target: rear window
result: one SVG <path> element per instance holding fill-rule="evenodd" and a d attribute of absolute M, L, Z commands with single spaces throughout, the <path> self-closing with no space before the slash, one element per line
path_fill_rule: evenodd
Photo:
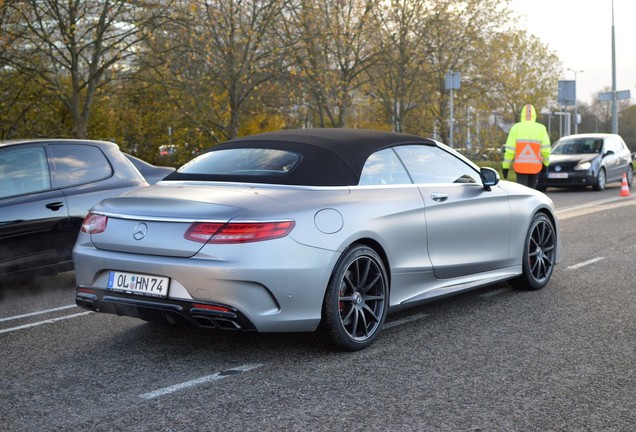
<path fill-rule="evenodd" d="M 189 174 L 239 175 L 244 176 L 284 175 L 293 170 L 299 163 L 302 158 L 299 154 L 283 150 L 256 148 L 241 148 L 212 151 L 196 158 L 179 169 L 178 173 Z"/>

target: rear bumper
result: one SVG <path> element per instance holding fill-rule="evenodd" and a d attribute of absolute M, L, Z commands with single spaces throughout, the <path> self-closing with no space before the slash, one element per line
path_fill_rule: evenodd
<path fill-rule="evenodd" d="M 324 270 L 333 268 L 339 256 L 337 252 L 304 246 L 287 238 L 277 240 L 279 247 L 257 243 L 223 248 L 224 258 L 210 247 L 194 257 L 188 258 L 142 255 L 102 250 L 81 244 L 76 245 L 74 252 L 77 292 L 76 301 L 79 306 L 96 311 L 162 322 L 182 322 L 200 326 L 264 332 L 296 332 L 315 331 L 320 321 L 324 296 L 331 272 Z M 109 271 L 139 273 L 170 278 L 168 297 L 162 298 L 108 289 Z M 207 310 L 202 312 L 195 305 L 222 306 L 236 317 Z"/>
<path fill-rule="evenodd" d="M 226 305 L 208 303 L 179 301 L 172 299 L 162 299 L 148 298 L 98 290 L 77 286 L 75 302 L 79 306 L 88 310 L 138 318 L 152 322 L 170 324 L 188 324 L 198 327 L 228 330 L 255 330 L 255 327 L 246 316 L 236 309 Z"/>

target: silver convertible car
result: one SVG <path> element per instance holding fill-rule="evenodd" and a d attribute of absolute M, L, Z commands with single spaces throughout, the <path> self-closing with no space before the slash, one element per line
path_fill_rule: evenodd
<path fill-rule="evenodd" d="M 559 257 L 558 225 L 551 200 L 541 193 L 514 183 L 500 182 L 496 170 L 478 167 L 450 148 L 435 141 L 411 135 L 366 130 L 312 129 L 275 132 L 235 139 L 212 148 L 155 185 L 102 201 L 91 210 L 82 227 L 73 253 L 77 280 L 76 303 L 85 309 L 140 318 L 149 322 L 188 323 L 201 327 L 264 332 L 318 332 L 337 349 L 358 350 L 370 345 L 378 336 L 388 313 L 441 297 L 505 280 L 522 289 L 537 290 L 547 285 Z"/>

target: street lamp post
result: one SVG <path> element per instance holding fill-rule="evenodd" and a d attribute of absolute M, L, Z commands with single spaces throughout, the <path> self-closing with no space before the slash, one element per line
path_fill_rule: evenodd
<path fill-rule="evenodd" d="M 612 1 L 612 88 L 611 92 L 598 93 L 598 100 L 602 102 L 611 102 L 611 131 L 614 135 L 618 133 L 618 100 L 630 99 L 631 97 L 630 90 L 616 91 L 616 58 L 614 22 L 614 2 Z"/>
<path fill-rule="evenodd" d="M 574 133 L 578 135 L 578 106 L 576 98 L 577 73 L 581 72 L 581 73 L 585 71 L 581 70 L 577 70 L 570 68 L 566 69 L 574 73 L 574 98 L 575 96 L 574 105 L 575 112 L 574 115 Z"/>
<path fill-rule="evenodd" d="M 614 15 L 614 1 L 612 0 L 612 17 L 611 36 L 611 40 L 612 48 L 611 46 L 612 69 L 612 106 L 611 104 L 612 116 L 611 131 L 614 135 L 618 133 L 618 112 L 617 103 L 616 80 L 616 59 L 615 38 Z"/>

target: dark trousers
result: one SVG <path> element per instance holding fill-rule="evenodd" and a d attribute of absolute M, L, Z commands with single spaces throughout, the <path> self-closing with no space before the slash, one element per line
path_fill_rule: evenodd
<path fill-rule="evenodd" d="M 537 181 L 538 183 L 539 174 L 523 174 L 517 173 L 516 176 L 517 179 L 517 183 L 524 185 L 533 189 L 536 189 Z"/>

